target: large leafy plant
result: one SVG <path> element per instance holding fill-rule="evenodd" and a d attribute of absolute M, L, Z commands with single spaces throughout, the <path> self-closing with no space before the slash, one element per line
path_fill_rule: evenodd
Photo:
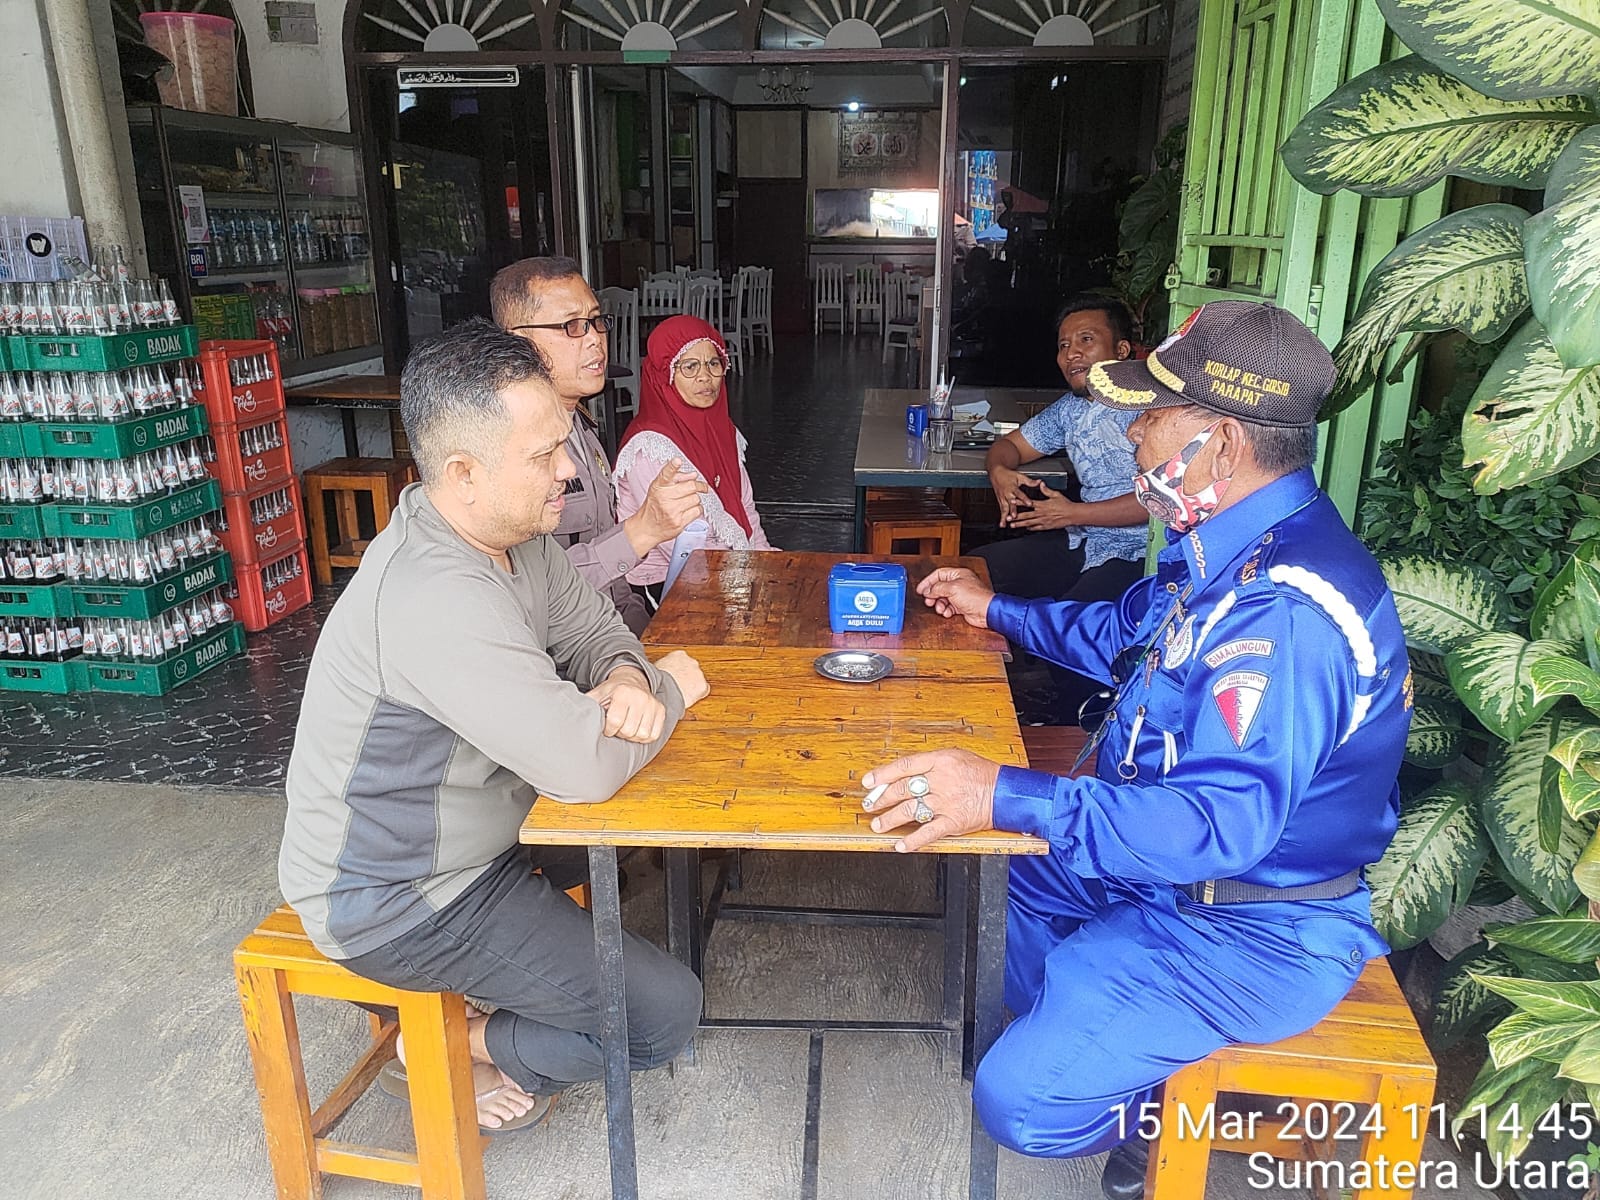
<path fill-rule="evenodd" d="M 1340 377 L 1324 416 L 1346 408 L 1373 383 L 1392 354 L 1396 370 L 1432 335 L 1453 329 L 1482 344 L 1512 335 L 1482 380 L 1463 418 L 1464 465 L 1478 466 L 1473 487 L 1485 494 L 1559 472 L 1600 453 L 1600 112 L 1600 26 L 1592 0 L 1377 0 L 1390 27 L 1415 54 L 1378 65 L 1337 89 L 1304 117 L 1281 148 L 1284 162 L 1299 183 L 1323 195 L 1343 189 L 1378 198 L 1411 195 L 1448 176 L 1545 193 L 1543 208 L 1533 215 L 1511 204 L 1485 204 L 1449 214 L 1408 238 L 1380 263 L 1368 279 L 1356 313 L 1335 352 Z"/>
<path fill-rule="evenodd" d="M 1155 168 L 1129 196 L 1120 208 L 1117 253 L 1112 272 L 1113 285 L 1135 314 L 1148 342 L 1157 340 L 1152 333 L 1166 328 L 1166 291 L 1162 284 L 1173 260 L 1178 238 L 1187 123 L 1178 123 L 1163 136 L 1154 152 Z"/>
<path fill-rule="evenodd" d="M 1589 906 L 1600 897 L 1600 572 L 1590 542 L 1541 590 L 1525 623 L 1509 619 L 1500 585 L 1483 569 L 1416 555 L 1383 561 L 1411 647 L 1414 715 L 1405 757 L 1413 773 L 1428 773 L 1403 803 L 1399 830 L 1385 858 L 1370 871 L 1375 923 L 1397 949 L 1420 942 L 1463 904 L 1518 895 L 1538 914 L 1529 921 L 1487 927 L 1486 939 L 1452 961 L 1440 982 L 1434 1033 L 1444 1045 L 1487 1028 L 1490 1057 L 1461 1110 L 1468 1118 L 1483 1103 L 1489 1118 L 1474 1122 L 1497 1153 L 1513 1157 L 1533 1135 L 1533 1116 L 1576 1091 L 1600 1107 L 1600 923 L 1591 919 Z"/>

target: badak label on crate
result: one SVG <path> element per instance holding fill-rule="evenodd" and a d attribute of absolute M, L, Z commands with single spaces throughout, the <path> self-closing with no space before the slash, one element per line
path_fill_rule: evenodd
<path fill-rule="evenodd" d="M 160 355 L 183 355 L 185 350 L 183 338 L 179 335 L 171 334 L 153 335 L 146 338 L 145 352 L 148 357 L 154 357 Z"/>
<path fill-rule="evenodd" d="M 231 648 L 229 641 L 225 638 L 210 645 L 201 647 L 195 654 L 195 664 L 197 668 L 203 668 L 227 656 Z"/>
<path fill-rule="evenodd" d="M 192 572 L 184 576 L 183 583 L 185 590 L 191 593 L 208 589 L 217 585 L 220 581 L 218 564 L 214 562 L 201 570 Z"/>
<path fill-rule="evenodd" d="M 155 434 L 158 439 L 193 436 L 190 432 L 191 424 L 189 414 L 185 412 L 175 416 L 158 421 L 155 426 Z"/>

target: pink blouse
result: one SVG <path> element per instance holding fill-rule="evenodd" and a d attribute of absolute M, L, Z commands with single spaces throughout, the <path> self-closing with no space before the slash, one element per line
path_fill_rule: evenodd
<path fill-rule="evenodd" d="M 675 457 L 688 464 L 688 457 L 667 436 L 651 431 L 633 438 L 621 449 L 613 475 L 618 504 L 618 521 L 624 521 L 643 508 L 650 486 L 667 462 Z M 777 549 L 768 542 L 759 518 L 745 461 L 746 440 L 741 432 L 737 437 L 742 502 L 753 526 L 748 537 L 737 521 L 728 513 L 713 490 L 701 496 L 709 529 L 706 544 L 708 550 L 743 549 L 766 551 Z M 669 541 L 651 549 L 625 577 L 631 583 L 642 585 L 659 583 L 665 580 L 671 547 Z"/>

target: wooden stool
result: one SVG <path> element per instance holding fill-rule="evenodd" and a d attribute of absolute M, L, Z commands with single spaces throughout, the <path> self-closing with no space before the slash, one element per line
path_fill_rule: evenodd
<path fill-rule="evenodd" d="M 285 905 L 268 917 L 235 951 L 234 964 L 265 1128 L 267 1146 L 280 1200 L 313 1200 L 321 1195 L 321 1174 L 328 1173 L 419 1187 L 425 1200 L 483 1200 L 486 1189 L 481 1154 L 485 1138 L 478 1128 L 465 1002 L 461 994 L 406 992 L 360 977 L 322 955 L 307 938 L 297 915 Z M 374 1040 L 315 1113 L 310 1107 L 293 1002 L 294 994 L 313 995 L 398 1008 L 399 1025 L 372 1017 Z M 335 1141 L 325 1136 L 394 1056 L 395 1036 L 405 1033 L 408 1080 L 417 1153 Z"/>
<path fill-rule="evenodd" d="M 1145 1190 L 1146 1200 L 1202 1200 L 1211 1149 L 1312 1161 L 1334 1159 L 1350 1138 L 1360 1137 L 1360 1159 L 1373 1167 L 1381 1154 L 1390 1166 L 1383 1176 L 1373 1169 L 1374 1188 L 1354 1191 L 1354 1200 L 1410 1196 L 1410 1189 L 1392 1186 L 1394 1163 L 1420 1164 L 1437 1070 L 1386 958 L 1370 960 L 1348 997 L 1311 1030 L 1268 1046 L 1240 1045 L 1226 1047 L 1172 1075 L 1161 1091 L 1160 1134 L 1152 1145 Z M 1248 1137 L 1216 1137 L 1205 1121 L 1222 1091 L 1283 1098 L 1292 1107 L 1255 1120 Z M 1230 1132 L 1219 1118 L 1215 1132 L 1226 1135 Z M 1180 1107 L 1187 1120 L 1180 1130 Z M 1281 1117 L 1294 1117 L 1292 1129 Z"/>
<path fill-rule="evenodd" d="M 960 519 L 939 500 L 928 498 L 894 498 L 874 502 L 869 499 L 865 521 L 868 552 L 875 555 L 895 554 L 895 543 L 906 541 L 916 543 L 911 553 L 946 556 L 958 555 L 960 547 Z"/>
<path fill-rule="evenodd" d="M 361 538 L 356 499 L 358 492 L 371 496 L 376 534 L 385 528 L 401 490 L 415 478 L 415 465 L 408 461 L 377 458 L 337 458 L 305 471 L 304 479 L 311 555 L 315 581 L 323 587 L 332 584 L 332 567 L 357 567 L 368 541 Z M 331 492 L 336 498 L 337 541 L 330 538 L 323 496 Z"/>

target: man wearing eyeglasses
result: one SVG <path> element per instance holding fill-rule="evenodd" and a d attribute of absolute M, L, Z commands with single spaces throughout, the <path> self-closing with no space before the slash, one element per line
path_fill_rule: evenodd
<path fill-rule="evenodd" d="M 1096 402 L 1138 414 L 1127 432 L 1136 454 L 1135 496 L 1169 529 L 1156 569 L 1115 602 L 1027 601 L 986 591 L 971 572 L 941 568 L 917 586 L 926 603 L 1111 685 L 1090 749 L 1098 754 L 1094 777 L 1063 777 L 999 765 L 957 749 L 913 755 L 867 773 L 865 787 L 887 785 L 873 806 L 875 830 L 911 826 L 896 849 L 915 850 L 941 837 L 992 826 L 1048 839 L 1050 855 L 1011 863 L 1005 1000 L 1017 1017 L 977 1068 L 974 1103 L 994 1138 L 1022 1153 L 1065 1158 L 1111 1150 L 1101 1188 L 1113 1200 L 1142 1196 L 1149 1147 L 1134 1135 L 1155 1089 L 1175 1070 L 1231 1043 L 1269 1043 L 1312 1027 L 1346 995 L 1369 959 L 1388 950 L 1373 925 L 1363 870 L 1382 856 L 1398 823 L 1397 775 L 1413 705 L 1408 657 L 1395 605 L 1380 569 L 1313 478 L 1317 415 L 1335 380 L 1331 356 L 1306 326 L 1273 306 L 1226 301 L 1205 305 L 1144 362 L 1103 362 L 1089 371 L 1088 390 Z"/>
<path fill-rule="evenodd" d="M 669 462 L 651 483 L 645 504 L 625 521 L 618 522 L 610 465 L 584 401 L 602 392 L 606 383 L 610 324 L 575 260 L 561 256 L 523 259 L 498 271 L 491 284 L 490 299 L 495 323 L 532 341 L 544 359 L 563 407 L 575 414 L 567 450 L 578 470 L 568 485 L 565 508 L 555 536 L 581 577 L 611 599 L 634 634 L 642 633 L 649 619 L 648 608 L 624 577 L 656 546 L 669 543 L 703 512 L 699 497 L 708 487 L 691 471 L 683 472 L 681 463 Z"/>

